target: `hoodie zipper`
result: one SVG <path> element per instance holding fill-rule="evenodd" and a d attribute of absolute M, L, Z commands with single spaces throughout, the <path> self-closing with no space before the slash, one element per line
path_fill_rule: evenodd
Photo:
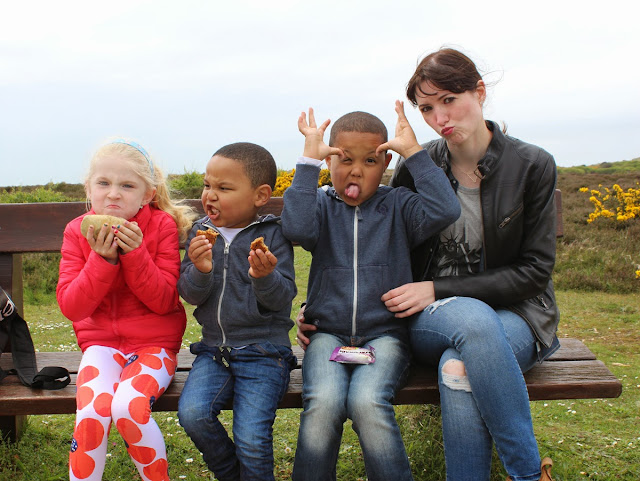
<path fill-rule="evenodd" d="M 204 223 L 206 227 L 212 228 L 217 231 L 225 242 L 223 264 L 223 278 L 222 287 L 218 303 L 216 316 L 217 318 L 217 323 L 220 329 L 222 336 L 222 346 L 226 346 L 226 335 L 222 323 L 221 315 L 222 303 L 226 287 L 226 282 L 229 265 L 229 252 L 231 243 L 228 243 L 226 239 L 215 226 Z M 242 229 L 234 238 L 234 240 L 246 229 L 261 222 L 255 221 Z"/>
<path fill-rule="evenodd" d="M 354 211 L 353 230 L 354 245 L 353 258 L 354 284 L 353 301 L 352 328 L 352 337 L 356 337 L 356 325 L 358 302 L 358 218 L 360 213 L 360 209 L 357 205 Z"/>
<path fill-rule="evenodd" d="M 225 238 L 225 243 L 223 265 L 223 277 L 221 293 L 219 298 L 217 312 L 217 322 L 220 328 L 222 335 L 222 346 L 226 345 L 226 335 L 222 325 L 221 316 L 222 302 L 224 295 L 226 287 L 226 282 L 228 267 L 228 260 L 230 247 L 230 243 L 227 243 Z"/>

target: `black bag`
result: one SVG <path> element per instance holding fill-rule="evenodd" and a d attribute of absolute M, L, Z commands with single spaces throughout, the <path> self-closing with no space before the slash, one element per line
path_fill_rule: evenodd
<path fill-rule="evenodd" d="M 68 385 L 71 379 L 67 369 L 60 367 L 45 367 L 38 373 L 33 342 L 26 322 L 18 313 L 13 302 L 2 288 L 0 288 L 0 354 L 4 351 L 8 341 L 11 341 L 14 369 L 6 371 L 0 369 L 0 381 L 8 375 L 17 374 L 23 384 L 33 388 L 53 390 L 61 389 Z"/>

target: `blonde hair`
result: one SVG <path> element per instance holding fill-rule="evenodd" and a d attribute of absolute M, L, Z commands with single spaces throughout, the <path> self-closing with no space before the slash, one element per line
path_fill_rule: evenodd
<path fill-rule="evenodd" d="M 181 243 L 185 242 L 193 221 L 197 215 L 192 208 L 172 199 L 166 181 L 165 175 L 153 161 L 144 150 L 139 149 L 133 145 L 120 141 L 116 141 L 104 145 L 97 150 L 90 161 L 89 170 L 85 179 L 85 185 L 88 185 L 95 172 L 98 162 L 103 158 L 109 156 L 117 156 L 128 160 L 133 170 L 144 182 L 148 191 L 155 189 L 155 194 L 151 201 L 150 205 L 169 214 L 175 221 L 178 229 L 179 239 Z M 90 206 L 90 201 L 87 197 L 87 205 Z"/>

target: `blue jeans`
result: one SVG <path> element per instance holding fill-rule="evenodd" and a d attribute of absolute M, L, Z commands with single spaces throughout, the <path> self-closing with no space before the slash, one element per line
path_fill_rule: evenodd
<path fill-rule="evenodd" d="M 409 463 L 399 428 L 396 422 L 392 400 L 396 392 L 406 380 L 409 366 L 409 350 L 406 344 L 390 336 L 382 336 L 371 339 L 359 339 L 351 345 L 350 338 L 320 332 L 312 335 L 311 342 L 306 351 L 303 363 L 303 407 L 292 479 L 301 481 L 326 480 L 336 480 L 336 466 L 344 422 L 350 417 L 361 444 L 367 474 L 369 481 L 384 480 L 412 480 Z M 375 349 L 376 359 L 374 363 L 365 365 L 353 364 L 343 364 L 329 360 L 331 354 L 336 347 L 346 345 L 371 346 Z"/>
<path fill-rule="evenodd" d="M 243 480 L 274 480 L 272 430 L 278 404 L 287 390 L 290 370 L 296 365 L 296 359 L 289 347 L 275 346 L 270 343 L 254 344 L 241 349 L 231 349 L 229 369 L 213 357 L 217 349 L 209 347 L 200 342 L 191 346 L 192 353 L 197 354 L 179 400 L 178 415 L 180 423 L 203 456 L 209 468 L 220 481 Z M 218 418 L 220 411 L 233 399 L 233 442 Z"/>
<path fill-rule="evenodd" d="M 522 373 L 534 366 L 537 359 L 536 337 L 526 321 L 516 314 L 506 309 L 495 310 L 483 302 L 473 298 L 454 297 L 435 301 L 413 320 L 410 332 L 412 351 L 419 362 L 438 366 L 447 480 L 490 480 L 492 440 L 505 468 L 514 481 L 538 480 L 540 476 L 540 458 L 532 424 L 527 388 Z M 462 360 L 467 376 L 443 375 L 443 367 L 450 360 Z"/>

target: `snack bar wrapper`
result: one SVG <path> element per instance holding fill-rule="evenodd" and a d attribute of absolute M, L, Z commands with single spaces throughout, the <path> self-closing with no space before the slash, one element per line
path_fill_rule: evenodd
<path fill-rule="evenodd" d="M 360 364 L 370 364 L 375 362 L 375 349 L 369 345 L 365 347 L 354 347 L 348 346 L 336 347 L 330 357 L 330 360 L 341 363 Z"/>

